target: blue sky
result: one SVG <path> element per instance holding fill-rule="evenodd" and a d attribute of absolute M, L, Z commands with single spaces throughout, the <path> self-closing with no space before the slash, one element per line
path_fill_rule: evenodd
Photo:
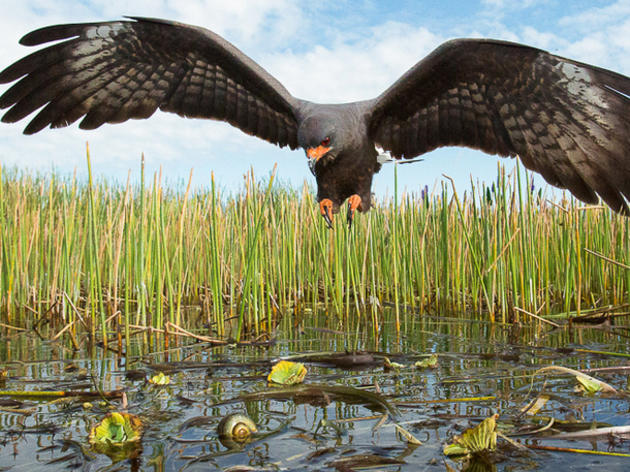
<path fill-rule="evenodd" d="M 522 42 L 562 55 L 630 75 L 630 0 L 607 1 L 515 0 L 449 1 L 361 1 L 325 0 L 317 2 L 282 0 L 135 0 L 130 7 L 128 0 L 21 0 L 0 17 L 0 68 L 33 50 L 18 45 L 19 38 L 32 29 L 56 23 L 119 19 L 124 15 L 163 17 L 207 27 L 222 35 L 271 72 L 297 97 L 328 103 L 371 98 L 378 95 L 411 66 L 445 40 L 456 37 L 488 37 Z M 171 183 L 184 181 L 193 167 L 195 186 L 207 186 L 212 170 L 219 185 L 229 190 L 238 189 L 251 166 L 257 176 L 267 176 L 276 162 L 280 180 L 297 187 L 306 181 L 314 184 L 303 152 L 284 150 L 249 136 L 224 123 L 202 120 L 189 120 L 158 112 L 149 120 L 131 121 L 118 125 L 106 125 L 94 131 L 79 130 L 76 124 L 66 129 L 46 130 L 30 137 L 20 134 L 27 121 L 12 125 L 0 124 L 0 161 L 3 165 L 48 172 L 55 168 L 59 173 L 85 172 L 85 142 L 89 140 L 95 174 L 123 181 L 129 170 L 138 177 L 140 156 L 144 152 L 149 173 L 161 167 Z M 471 178 L 489 182 L 495 178 L 498 158 L 463 148 L 444 148 L 425 155 L 423 162 L 400 167 L 400 186 L 412 192 L 434 184 L 446 174 L 454 178 L 459 191 L 467 190 Z M 380 198 L 391 194 L 393 186 L 393 166 L 386 166 L 375 178 L 374 190 Z M 502 160 L 511 169 L 511 160 Z"/>

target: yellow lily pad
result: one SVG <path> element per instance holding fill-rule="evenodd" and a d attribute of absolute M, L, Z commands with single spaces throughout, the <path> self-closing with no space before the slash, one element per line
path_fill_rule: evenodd
<path fill-rule="evenodd" d="M 89 441 L 93 450 L 99 453 L 107 455 L 114 463 L 123 460 L 135 458 L 142 452 L 141 439 L 143 429 L 141 420 L 135 415 L 124 413 L 113 412 L 105 416 L 101 422 L 91 429 L 89 437 Z"/>
<path fill-rule="evenodd" d="M 141 420 L 137 416 L 127 413 L 122 413 L 114 412 L 105 416 L 101 422 L 91 429 L 89 439 L 91 443 L 122 444 L 128 442 L 140 441 L 143 429 Z"/>
<path fill-rule="evenodd" d="M 455 442 L 444 447 L 443 452 L 446 456 L 461 455 L 469 455 L 479 453 L 486 451 L 495 451 L 497 439 L 496 424 L 498 413 L 484 420 L 480 424 L 473 428 L 468 429 L 460 436 L 454 438 Z"/>
<path fill-rule="evenodd" d="M 438 358 L 437 354 L 432 354 L 430 357 L 414 363 L 414 367 L 418 369 L 433 368 L 437 367 L 438 363 Z"/>
<path fill-rule="evenodd" d="M 384 357 L 384 369 L 387 370 L 392 370 L 399 371 L 404 368 L 407 367 L 403 364 L 392 361 L 387 357 Z"/>
<path fill-rule="evenodd" d="M 156 385 L 166 385 L 170 384 L 170 377 L 166 375 L 162 372 L 160 372 L 150 378 L 149 379 L 149 383 Z"/>
<path fill-rule="evenodd" d="M 274 365 L 267 379 L 270 382 L 283 385 L 292 385 L 300 383 L 304 380 L 307 370 L 303 364 L 286 361 L 281 361 Z"/>

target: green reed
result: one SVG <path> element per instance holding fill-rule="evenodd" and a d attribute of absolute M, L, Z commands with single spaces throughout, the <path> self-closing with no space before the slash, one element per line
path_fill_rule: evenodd
<path fill-rule="evenodd" d="M 520 169 L 509 177 L 500 168 L 496 180 L 490 186 L 474 184 L 463 193 L 457 193 L 447 179 L 428 192 L 397 195 L 391 200 L 379 200 L 368 214 L 357 214 L 351 230 L 346 227 L 344 214 L 337 215 L 333 232 L 324 227 L 310 188 L 293 189 L 274 183 L 273 176 L 258 182 L 250 175 L 241 192 L 224 196 L 216 186 L 213 175 L 207 190 L 191 190 L 191 178 L 184 191 L 163 186 L 160 173 L 147 180 L 142 161 L 139 184 L 116 184 L 101 180 L 78 181 L 76 177 L 41 176 L 0 167 L 0 323 L 27 328 L 50 320 L 57 331 L 72 322 L 71 334 L 81 330 L 106 341 L 113 334 L 128 341 L 131 332 L 141 326 L 167 330 L 173 325 L 207 324 L 208 335 L 217 337 L 252 338 L 270 334 L 283 318 L 297 324 L 306 316 L 326 315 L 332 328 L 359 326 L 350 315 L 366 322 L 377 334 L 384 304 L 394 304 L 397 324 L 408 324 L 410 313 L 473 314 L 489 320 L 508 321 L 521 316 L 514 307 L 541 315 L 577 314 L 593 308 L 630 304 L 630 220 L 601 207 L 584 207 L 569 199 L 550 202 L 543 190 L 531 191 L 528 176 Z M 615 262 L 591 254 L 588 249 Z"/>

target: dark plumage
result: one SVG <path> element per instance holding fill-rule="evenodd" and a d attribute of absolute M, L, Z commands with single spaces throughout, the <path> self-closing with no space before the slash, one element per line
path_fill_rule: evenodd
<path fill-rule="evenodd" d="M 600 196 L 613 210 L 627 212 L 630 195 L 630 79 L 622 75 L 518 44 L 492 40 L 460 39 L 447 42 L 418 63 L 377 98 L 355 103 L 323 105 L 294 98 L 277 80 L 226 40 L 206 29 L 163 20 L 136 18 L 126 21 L 52 26 L 28 33 L 20 42 L 29 46 L 64 40 L 21 59 L 0 73 L 0 83 L 16 82 L 0 98 L 0 107 L 9 109 L 1 120 L 12 124 L 41 108 L 23 131 L 29 135 L 47 127 L 64 127 L 81 118 L 80 128 L 93 129 L 105 123 L 119 123 L 131 118 L 149 118 L 158 108 L 181 116 L 225 120 L 245 132 L 278 145 L 304 148 L 317 181 L 321 213 L 328 220 L 349 197 L 349 218 L 357 208 L 363 212 L 370 207 L 372 175 L 380 169 L 375 144 L 399 158 L 411 158 L 441 146 L 461 145 L 504 156 L 519 156 L 527 168 L 539 172 L 550 184 L 567 189 L 584 202 L 595 203 Z"/>

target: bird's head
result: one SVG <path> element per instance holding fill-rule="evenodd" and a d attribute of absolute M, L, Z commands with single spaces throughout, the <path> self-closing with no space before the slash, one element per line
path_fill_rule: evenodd
<path fill-rule="evenodd" d="M 327 166 L 334 161 L 342 149 L 343 141 L 342 136 L 338 136 L 338 128 L 335 122 L 335 117 L 328 114 L 317 114 L 308 117 L 302 122 L 298 130 L 298 144 L 305 150 L 308 161 L 308 167 L 316 178 L 323 168 Z"/>
<path fill-rule="evenodd" d="M 376 161 L 376 153 L 373 146 L 369 147 L 359 138 L 367 133 L 362 133 L 356 114 L 349 113 L 347 108 L 330 106 L 331 110 L 325 109 L 311 115 L 302 120 L 298 129 L 298 143 L 305 151 L 308 161 L 309 168 L 315 177 L 317 184 L 317 197 L 320 207 L 320 212 L 330 227 L 332 215 L 338 212 L 341 205 L 348 199 L 348 220 L 350 224 L 356 210 L 365 211 L 370 208 L 372 175 L 380 168 Z"/>

